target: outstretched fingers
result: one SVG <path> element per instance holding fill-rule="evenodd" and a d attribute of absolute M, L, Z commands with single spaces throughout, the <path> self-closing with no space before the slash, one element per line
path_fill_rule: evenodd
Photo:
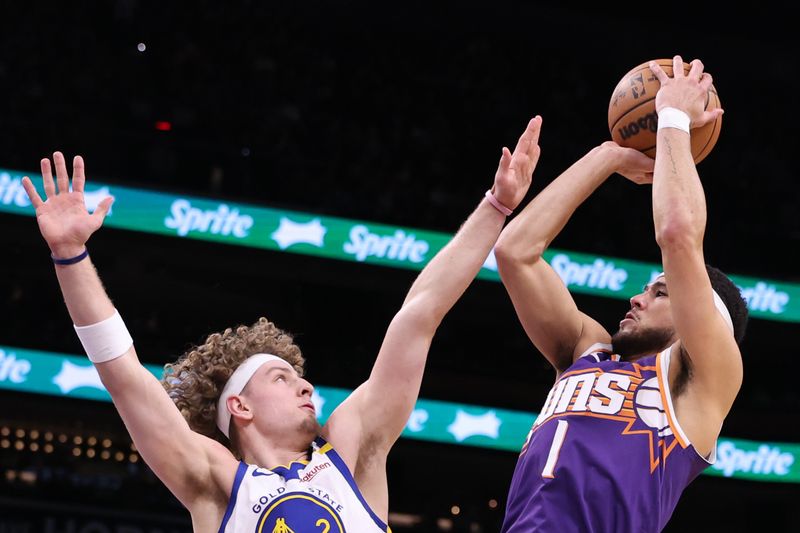
<path fill-rule="evenodd" d="M 91 216 L 95 221 L 97 228 L 101 226 L 112 205 L 114 201 L 113 197 L 110 196 L 105 198 L 100 202 L 95 210 Z"/>
<path fill-rule="evenodd" d="M 540 115 L 536 115 L 528 124 L 527 131 L 531 133 L 531 138 L 529 147 L 528 152 L 529 156 L 533 157 L 537 151 L 540 135 L 541 130 L 542 118 Z"/>
<path fill-rule="evenodd" d="M 22 183 L 23 187 L 31 202 L 34 208 L 37 209 L 44 203 L 37 191 L 34 185 L 28 176 L 24 176 L 22 179 Z"/>
<path fill-rule="evenodd" d="M 525 130 L 521 136 L 514 151 L 514 154 L 523 152 L 529 155 L 531 155 L 538 144 L 540 131 L 541 117 L 538 115 L 530 120 Z"/>
<path fill-rule="evenodd" d="M 531 123 L 534 121 L 530 121 L 528 125 L 523 133 L 520 137 L 514 150 L 513 154 L 515 156 L 521 153 L 526 153 L 529 151 L 532 139 L 532 134 Z"/>
<path fill-rule="evenodd" d="M 679 55 L 675 55 L 673 58 L 673 78 L 681 78 L 685 77 L 684 72 L 684 67 L 682 57 Z"/>
<path fill-rule="evenodd" d="M 41 174 L 42 174 L 45 197 L 48 198 L 55 196 L 56 192 L 55 185 L 52 175 L 51 166 L 49 159 L 43 158 L 40 162 Z"/>
<path fill-rule="evenodd" d="M 512 159 L 513 157 L 510 151 L 507 147 L 503 147 L 501 151 L 501 159 L 499 165 L 498 173 L 501 175 L 505 175 L 508 171 L 511 165 Z"/>
<path fill-rule="evenodd" d="M 75 192 L 84 192 L 85 176 L 85 168 L 83 159 L 80 155 L 76 155 L 73 160 L 73 171 L 72 190 Z"/>
<path fill-rule="evenodd" d="M 713 78 L 710 73 L 704 72 L 700 79 L 700 86 L 704 91 L 708 91 L 713 83 Z"/>
<path fill-rule="evenodd" d="M 529 146 L 528 155 L 533 164 L 536 165 L 540 153 L 539 140 L 541 131 L 542 119 L 541 115 L 537 115 L 528 123 L 528 130 L 532 132 L 531 142 Z"/>
<path fill-rule="evenodd" d="M 696 59 L 691 62 L 690 70 L 688 76 L 688 77 L 699 80 L 702 78 L 703 74 L 704 66 L 701 60 Z"/>
<path fill-rule="evenodd" d="M 712 122 L 716 120 L 720 116 L 724 114 L 724 110 L 721 108 L 716 108 L 709 111 L 704 112 L 700 122 L 703 124 L 707 124 Z"/>
<path fill-rule="evenodd" d="M 649 66 L 650 69 L 662 85 L 668 79 L 667 75 L 658 63 L 654 61 L 650 61 Z"/>
<path fill-rule="evenodd" d="M 65 193 L 69 192 L 69 176 L 64 157 L 61 152 L 54 152 L 53 157 L 56 173 L 56 180 L 59 193 Z"/>
<path fill-rule="evenodd" d="M 512 166 L 525 172 L 529 173 L 538 160 L 539 148 L 538 144 L 541 126 L 541 117 L 538 115 L 530 120 L 525 130 L 519 140 L 513 154 L 514 162 Z"/>

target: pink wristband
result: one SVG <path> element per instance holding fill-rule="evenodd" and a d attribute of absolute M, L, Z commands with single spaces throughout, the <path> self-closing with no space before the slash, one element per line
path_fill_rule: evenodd
<path fill-rule="evenodd" d="M 494 207 L 500 212 L 506 216 L 511 215 L 513 211 L 501 203 L 493 194 L 490 189 L 486 191 L 485 196 L 488 200 L 490 204 Z"/>

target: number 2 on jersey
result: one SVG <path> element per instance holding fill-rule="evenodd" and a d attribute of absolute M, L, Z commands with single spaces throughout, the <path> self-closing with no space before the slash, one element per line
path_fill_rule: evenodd
<path fill-rule="evenodd" d="M 568 427 L 568 422 L 564 420 L 559 420 L 555 432 L 546 462 L 541 474 L 543 478 L 554 478 L 554 472 L 561 448 L 564 442 Z"/>

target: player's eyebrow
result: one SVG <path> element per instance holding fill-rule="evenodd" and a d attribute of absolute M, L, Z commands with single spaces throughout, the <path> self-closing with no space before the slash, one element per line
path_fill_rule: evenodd
<path fill-rule="evenodd" d="M 655 288 L 661 288 L 666 289 L 666 283 L 662 281 L 655 281 L 655 282 L 648 284 L 643 287 L 643 292 L 647 292 L 652 289 Z"/>

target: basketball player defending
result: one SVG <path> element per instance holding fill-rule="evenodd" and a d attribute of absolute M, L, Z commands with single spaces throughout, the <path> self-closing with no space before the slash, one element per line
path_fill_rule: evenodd
<path fill-rule="evenodd" d="M 429 347 L 438 325 L 478 272 L 495 243 L 510 212 L 526 195 L 540 152 L 538 144 L 541 117 L 531 119 L 513 154 L 504 147 L 493 187 L 449 243 L 431 261 L 415 280 L 402 306 L 390 324 L 368 380 L 355 390 L 332 414 L 324 427 L 319 427 L 311 399 L 313 388 L 302 376 L 303 358 L 291 338 L 267 321 L 209 336 L 207 341 L 169 367 L 163 385 L 139 363 L 132 341 L 87 255 L 85 242 L 101 225 L 113 199 L 106 198 L 92 215 L 84 208 L 84 164 L 80 155 L 73 160 L 72 190 L 63 154 L 54 153 L 55 184 L 48 158 L 41 162 L 46 201 L 42 201 L 28 177 L 23 184 L 36 210 L 38 226 L 51 251 L 58 280 L 75 328 L 144 460 L 190 512 L 195 531 L 329 533 L 387 531 L 388 491 L 385 465 L 388 452 L 404 428 L 418 396 Z"/>
<path fill-rule="evenodd" d="M 703 190 L 690 151 L 690 129 L 714 120 L 721 111 L 704 112 L 705 97 L 712 81 L 699 60 L 692 61 L 690 73 L 684 77 L 681 57 L 674 58 L 676 76 L 670 79 L 656 63 L 650 67 L 661 83 L 655 102 L 659 116 L 656 160 L 609 142 L 589 152 L 542 191 L 502 233 L 495 251 L 501 276 L 527 335 L 556 370 L 556 381 L 522 449 L 510 488 L 503 532 L 659 532 L 668 521 L 684 488 L 714 460 L 716 439 L 742 383 L 742 363 L 739 347 L 748 314 L 737 287 L 722 273 L 704 263 L 703 246 L 706 212 Z M 630 299 L 630 307 L 613 338 L 600 324 L 580 311 L 559 276 L 541 256 L 578 206 L 615 171 L 639 183 L 652 182 L 656 240 L 661 250 L 664 272 L 654 276 L 642 293 Z"/>

